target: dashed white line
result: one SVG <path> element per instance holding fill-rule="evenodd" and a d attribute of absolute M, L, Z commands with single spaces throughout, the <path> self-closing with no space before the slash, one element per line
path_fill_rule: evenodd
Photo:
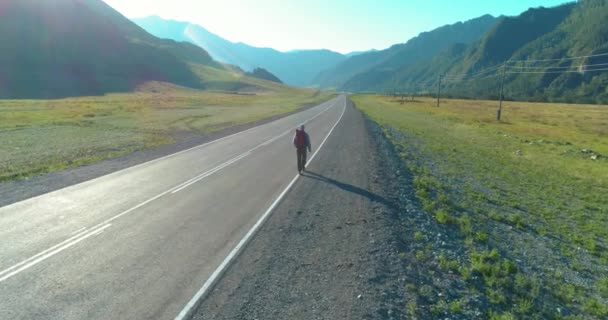
<path fill-rule="evenodd" d="M 170 193 L 176 193 L 197 182 L 244 158 L 257 149 L 267 145 L 275 141 L 289 133 L 292 129 L 290 129 L 249 150 L 242 154 L 223 163 L 212 169 L 186 181 L 143 202 L 94 226 L 90 228 L 82 228 L 74 232 L 73 236 L 59 243 L 0 272 L 0 283 L 55 255 L 92 236 L 100 234 L 107 228 L 111 226 L 111 222 L 140 208 Z M 216 142 L 220 141 L 256 128 L 254 128 L 223 138 L 186 150 L 161 158 L 146 163 L 148 163 L 169 157 Z M 304 123 L 310 122 L 329 110 L 333 108 L 333 105 L 321 111 L 311 118 L 305 121 Z"/>
<path fill-rule="evenodd" d="M 55 190 L 50 193 L 58 192 L 62 190 L 75 187 L 83 183 L 89 183 L 107 176 L 120 173 L 126 171 L 132 170 L 142 166 L 147 165 L 169 158 L 194 150 L 205 147 L 209 145 L 214 144 L 227 139 L 237 136 L 262 127 L 267 125 L 269 123 L 250 128 L 246 130 L 242 131 L 214 140 L 183 150 L 158 158 L 139 164 L 117 171 L 110 173 L 106 175 L 95 178 L 78 184 Z M 45 196 L 49 193 L 46 193 L 24 200 L 29 201 Z M 334 98 L 319 105 L 318 108 L 328 104 L 337 99 L 338 98 Z M 330 106 L 324 110 L 320 112 L 312 118 L 309 121 L 317 117 L 331 108 Z M 19 204 L 17 203 L 12 203 L 4 207 L 8 207 Z"/>
<path fill-rule="evenodd" d="M 274 201 L 255 224 L 239 242 L 205 282 L 201 288 L 196 293 L 176 317 L 175 320 L 183 320 L 190 317 L 205 296 L 213 286 L 221 277 L 229 265 L 242 250 L 268 218 L 275 208 L 300 177 L 300 175 L 296 175 L 287 186 Z M 341 120 L 346 110 L 346 100 L 345 103 L 344 108 L 339 118 L 327 134 L 324 139 L 310 159 L 307 164 L 312 161 L 321 149 L 329 137 Z"/>

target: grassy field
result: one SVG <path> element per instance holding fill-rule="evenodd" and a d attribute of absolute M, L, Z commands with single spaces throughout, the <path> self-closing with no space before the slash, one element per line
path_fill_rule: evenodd
<path fill-rule="evenodd" d="M 432 217 L 435 224 L 451 237 L 446 246 L 433 245 L 433 234 L 423 227 L 414 225 L 405 230 L 404 241 L 410 243 L 413 253 L 403 252 L 405 263 L 431 270 L 439 280 L 425 285 L 410 283 L 407 287 L 416 294 L 407 304 L 412 316 L 422 317 L 449 314 L 464 318 L 475 317 L 499 319 L 540 319 L 553 318 L 596 319 L 608 317 L 608 144 L 608 106 L 551 104 L 508 102 L 504 105 L 502 122 L 496 121 L 497 101 L 443 100 L 440 108 L 435 107 L 436 100 L 424 98 L 403 102 L 393 97 L 362 95 L 354 98 L 356 105 L 381 126 L 385 134 L 395 146 L 412 176 L 411 182 L 421 207 Z M 438 299 L 425 299 L 425 292 L 448 292 Z"/>
<path fill-rule="evenodd" d="M 0 181 L 20 179 L 127 154 L 139 150 L 175 142 L 186 137 L 218 130 L 235 125 L 254 121 L 267 117 L 296 110 L 306 104 L 320 102 L 330 98 L 331 94 L 287 87 L 211 68 L 200 67 L 196 70 L 203 79 L 214 79 L 208 83 L 222 83 L 232 87 L 205 91 L 194 90 L 161 83 L 148 83 L 132 93 L 50 100 L 0 100 Z M 219 91 L 227 88 L 230 92 Z"/>

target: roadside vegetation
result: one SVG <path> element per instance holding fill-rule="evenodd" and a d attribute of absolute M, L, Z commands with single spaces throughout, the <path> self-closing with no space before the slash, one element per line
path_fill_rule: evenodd
<path fill-rule="evenodd" d="M 189 89 L 165 83 L 151 82 L 141 86 L 134 93 L 125 93 L 51 100 L 0 100 L 0 182 L 24 178 L 124 155 L 139 150 L 177 142 L 203 134 L 293 111 L 304 106 L 317 103 L 331 98 L 332 94 L 287 87 L 261 80 L 244 77 L 236 71 L 232 74 L 224 71 L 220 74 L 212 74 L 212 68 L 202 67 L 194 70 L 202 79 L 214 79 L 208 83 L 211 90 L 205 91 Z"/>
<path fill-rule="evenodd" d="M 385 136 L 393 144 L 408 172 L 418 206 L 422 208 L 431 223 L 419 223 L 411 219 L 403 231 L 401 258 L 408 271 L 406 286 L 409 296 L 404 303 L 405 310 L 414 318 L 499 319 L 604 319 L 608 317 L 608 174 L 608 106 L 509 102 L 504 105 L 502 122 L 496 121 L 497 101 L 443 100 L 437 109 L 435 99 L 417 98 L 413 100 L 384 96 L 362 95 L 353 98 L 358 108 L 381 126 Z"/>

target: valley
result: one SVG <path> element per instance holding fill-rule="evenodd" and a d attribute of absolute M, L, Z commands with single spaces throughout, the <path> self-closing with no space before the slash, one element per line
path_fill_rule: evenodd
<path fill-rule="evenodd" d="M 608 19 L 607 0 L 553 1 L 424 1 L 414 5 L 406 1 L 358 3 L 242 0 L 235 2 L 100 0 L 0 0 L 0 311 L 1 319 L 486 319 L 608 319 Z"/>

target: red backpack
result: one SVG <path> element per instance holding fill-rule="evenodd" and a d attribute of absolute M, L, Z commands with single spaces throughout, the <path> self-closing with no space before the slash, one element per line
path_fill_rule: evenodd
<path fill-rule="evenodd" d="M 306 147 L 305 137 L 305 133 L 303 130 L 297 129 L 296 128 L 296 133 L 295 144 L 297 148 L 302 148 Z"/>

